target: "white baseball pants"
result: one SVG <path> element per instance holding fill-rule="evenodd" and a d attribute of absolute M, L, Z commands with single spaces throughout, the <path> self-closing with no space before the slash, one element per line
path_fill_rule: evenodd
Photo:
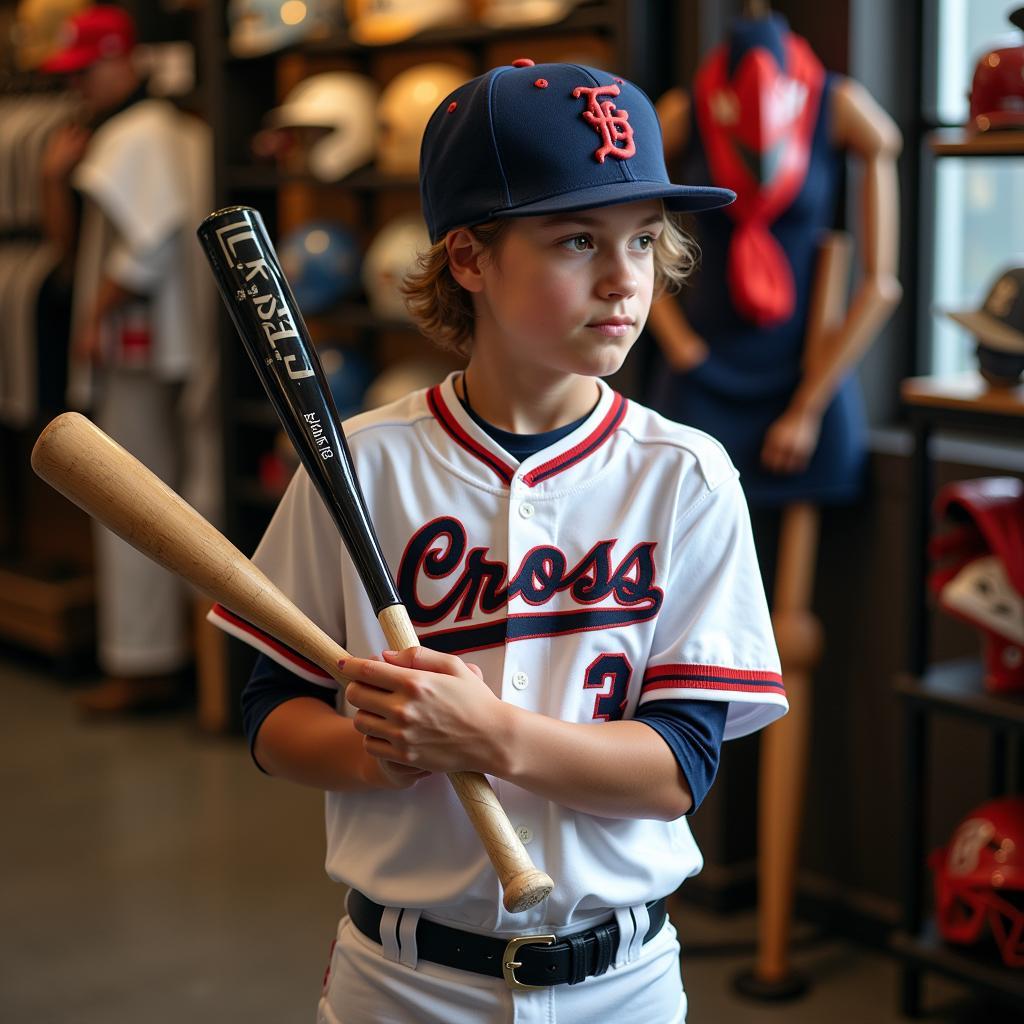
<path fill-rule="evenodd" d="M 529 991 L 511 991 L 504 981 L 419 960 L 415 948 L 416 911 L 405 910 L 399 934 L 389 933 L 389 923 L 397 920 L 398 911 L 392 907 L 381 922 L 383 945 L 364 936 L 345 916 L 340 923 L 318 1009 L 316 1024 L 594 1024 L 599 1021 L 614 1021 L 618 1024 L 685 1024 L 687 1001 L 682 985 L 679 962 L 680 948 L 673 925 L 667 920 L 660 934 L 642 946 L 628 929 L 621 927 L 619 953 L 607 973 L 572 986 L 564 985 Z M 647 929 L 646 907 L 632 908 L 643 913 L 636 930 L 642 936 Z"/>

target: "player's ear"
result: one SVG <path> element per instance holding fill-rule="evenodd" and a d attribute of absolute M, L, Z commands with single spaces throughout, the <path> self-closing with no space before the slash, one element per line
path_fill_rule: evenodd
<path fill-rule="evenodd" d="M 469 228 L 457 228 L 446 235 L 445 242 L 451 274 L 459 285 L 471 292 L 480 292 L 483 288 L 481 264 L 485 250 L 483 244 Z"/>

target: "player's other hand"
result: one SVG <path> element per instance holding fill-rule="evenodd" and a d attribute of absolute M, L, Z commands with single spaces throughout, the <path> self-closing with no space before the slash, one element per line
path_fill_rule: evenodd
<path fill-rule="evenodd" d="M 353 726 L 364 735 L 365 750 L 375 757 L 427 771 L 493 771 L 499 753 L 500 733 L 495 724 L 500 714 L 501 702 L 485 684 L 478 666 L 467 664 L 457 657 L 420 647 L 400 652 L 384 651 L 382 661 L 347 659 L 343 671 L 350 680 L 345 697 L 357 710 Z"/>
<path fill-rule="evenodd" d="M 95 317 L 87 317 L 85 321 L 74 334 L 71 347 L 71 357 L 73 361 L 86 365 L 93 364 L 99 364 L 102 360 L 102 335 L 100 321 Z"/>
<path fill-rule="evenodd" d="M 820 431 L 820 417 L 814 412 L 791 406 L 771 426 L 766 434 L 761 454 L 762 463 L 768 471 L 781 475 L 801 473 L 806 469 L 816 449 Z"/>
<path fill-rule="evenodd" d="M 381 788 L 386 789 L 399 790 L 411 788 L 416 782 L 432 773 L 428 771 L 392 761 L 374 757 L 370 771 L 371 775 L 370 781 Z"/>
<path fill-rule="evenodd" d="M 704 339 L 692 331 L 687 330 L 674 333 L 662 340 L 662 349 L 666 362 L 671 369 L 678 373 L 686 373 L 703 363 L 708 357 L 708 347 Z"/>
<path fill-rule="evenodd" d="M 84 154 L 90 138 L 90 132 L 82 126 L 74 123 L 67 123 L 54 130 L 47 141 L 40 165 L 43 176 L 52 180 L 62 181 L 67 179 Z"/>

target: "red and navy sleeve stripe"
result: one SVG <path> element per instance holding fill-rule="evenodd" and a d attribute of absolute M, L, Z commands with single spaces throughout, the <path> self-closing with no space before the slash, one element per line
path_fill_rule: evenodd
<path fill-rule="evenodd" d="M 641 690 L 641 701 L 672 698 L 674 691 L 684 691 L 725 692 L 754 695 L 759 694 L 769 695 L 785 699 L 785 691 L 781 674 L 775 672 L 732 668 L 721 666 L 690 664 L 668 664 L 649 667 L 645 674 Z"/>
<path fill-rule="evenodd" d="M 217 602 L 211 609 L 207 616 L 215 625 L 263 653 L 294 674 L 307 681 L 336 688 L 337 684 L 331 676 L 318 666 L 291 648 Z"/>

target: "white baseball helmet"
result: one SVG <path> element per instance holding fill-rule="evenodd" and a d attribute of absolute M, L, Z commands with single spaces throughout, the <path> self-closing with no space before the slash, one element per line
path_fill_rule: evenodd
<path fill-rule="evenodd" d="M 325 35 L 340 25 L 342 19 L 341 0 L 230 0 L 228 9 L 229 31 L 229 48 L 234 55 L 240 57 L 257 57 L 293 45 L 307 39 Z"/>
<path fill-rule="evenodd" d="M 353 40 L 363 45 L 384 45 L 401 41 L 429 28 L 445 25 L 465 24 L 472 20 L 470 0 L 348 0 L 349 33 Z"/>
<path fill-rule="evenodd" d="M 378 150 L 378 166 L 384 173 L 396 175 L 414 175 L 418 173 L 420 144 L 428 120 L 441 101 L 471 77 L 462 69 L 452 64 L 434 62 L 417 65 L 398 74 L 383 90 L 377 111 L 380 139 Z"/>
<path fill-rule="evenodd" d="M 430 247 L 429 233 L 419 213 L 401 215 L 388 222 L 373 239 L 364 258 L 362 274 L 364 286 L 373 312 L 384 318 L 410 320 L 400 288 L 408 273 L 416 267 L 417 256 Z"/>
<path fill-rule="evenodd" d="M 309 172 L 322 181 L 337 181 L 371 160 L 375 151 L 377 134 L 376 117 L 378 90 L 372 79 L 353 72 L 327 72 L 304 79 L 286 96 L 284 103 L 267 114 L 266 122 L 270 128 L 309 127 L 329 129 L 327 134 L 310 145 L 307 155 Z"/>
<path fill-rule="evenodd" d="M 16 63 L 21 70 L 32 70 L 37 68 L 49 58 L 64 43 L 60 32 L 65 22 L 72 16 L 89 5 L 90 0 L 21 0 L 16 9 L 13 31 Z"/>
<path fill-rule="evenodd" d="M 579 0 L 481 0 L 479 18 L 482 23 L 492 27 L 528 27 L 555 23 L 564 19 L 577 4 Z"/>

